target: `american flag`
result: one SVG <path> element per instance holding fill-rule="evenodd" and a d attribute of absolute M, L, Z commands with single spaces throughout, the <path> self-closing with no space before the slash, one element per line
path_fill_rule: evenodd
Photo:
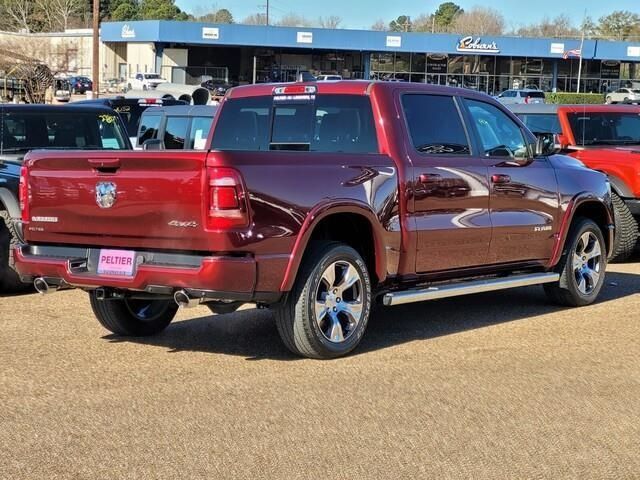
<path fill-rule="evenodd" d="M 574 50 L 569 50 L 564 52 L 563 57 L 565 60 L 571 57 L 576 57 L 580 58 L 581 56 L 581 49 L 572 49 Z"/>

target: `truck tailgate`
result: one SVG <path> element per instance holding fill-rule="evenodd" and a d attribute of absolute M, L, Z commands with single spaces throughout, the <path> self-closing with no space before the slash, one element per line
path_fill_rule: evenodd
<path fill-rule="evenodd" d="M 176 250 L 210 250 L 210 245 L 204 230 L 204 207 L 203 192 L 205 181 L 206 152 L 163 151 L 143 152 L 70 152 L 40 151 L 28 155 L 29 221 L 25 226 L 26 238 L 29 242 L 66 243 L 128 247 L 141 247 Z"/>

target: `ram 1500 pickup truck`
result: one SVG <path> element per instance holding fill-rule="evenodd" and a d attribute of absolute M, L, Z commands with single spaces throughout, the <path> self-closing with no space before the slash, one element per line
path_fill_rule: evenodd
<path fill-rule="evenodd" d="M 204 304 L 217 313 L 232 311 L 244 302 L 273 308 L 281 338 L 293 353 L 315 358 L 340 357 L 355 348 L 363 336 L 374 300 L 388 306 L 540 283 L 554 302 L 578 307 L 595 301 L 603 285 L 607 258 L 613 242 L 613 217 L 609 184 L 604 174 L 590 170 L 573 159 L 548 152 L 513 114 L 489 97 L 472 91 L 420 84 L 350 81 L 245 86 L 231 89 L 220 106 L 205 151 L 46 152 L 30 154 L 23 167 L 21 198 L 26 243 L 16 249 L 17 270 L 41 292 L 73 287 L 88 291 L 94 314 L 105 328 L 120 335 L 150 335 L 161 331 L 172 321 L 178 307 Z"/>
<path fill-rule="evenodd" d="M 588 167 L 606 173 L 611 183 L 616 229 L 613 251 L 610 261 L 624 261 L 630 257 L 638 245 L 640 214 L 640 107 L 628 105 L 514 105 L 509 107 L 533 132 L 557 134 L 558 151 L 579 160 Z"/>

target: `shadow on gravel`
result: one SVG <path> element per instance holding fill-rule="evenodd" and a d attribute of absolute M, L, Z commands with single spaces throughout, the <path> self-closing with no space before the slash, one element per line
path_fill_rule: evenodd
<path fill-rule="evenodd" d="M 374 309 L 362 342 L 353 355 L 361 354 L 417 340 L 425 340 L 507 322 L 517 321 L 562 310 L 564 308 L 549 304 L 541 287 L 522 288 L 388 308 L 378 307 Z M 280 340 L 272 313 L 268 310 L 252 309 L 221 316 L 213 315 L 177 322 L 169 326 L 162 334 L 147 338 L 124 338 L 110 335 L 103 338 L 116 342 L 123 341 L 165 347 L 172 352 L 193 351 L 242 356 L 250 360 L 270 359 L 279 360 L 294 360 L 298 359 L 287 350 Z M 609 272 L 599 303 L 617 300 L 640 292 L 640 275 L 624 273 Z"/>

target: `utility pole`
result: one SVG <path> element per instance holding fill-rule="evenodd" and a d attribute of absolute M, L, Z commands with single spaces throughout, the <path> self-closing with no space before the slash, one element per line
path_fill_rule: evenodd
<path fill-rule="evenodd" d="M 577 88 L 576 93 L 580 93 L 582 66 L 583 52 L 585 32 L 586 14 L 586 9 L 583 18 L 582 27 L 581 40 L 579 54 L 579 66 L 577 82 Z"/>
<path fill-rule="evenodd" d="M 99 94 L 99 83 L 100 81 L 99 76 L 100 70 L 99 47 L 99 0 L 93 0 L 93 41 L 92 66 L 93 94 L 93 98 L 98 98 Z"/>
<path fill-rule="evenodd" d="M 269 0 L 266 0 L 266 5 L 264 4 L 258 5 L 259 8 L 265 8 L 266 12 L 265 19 L 266 17 L 265 25 L 268 26 L 269 26 L 269 12 L 270 8 L 269 4 Z"/>
<path fill-rule="evenodd" d="M 269 26 L 269 0 L 266 0 L 266 25 Z"/>

